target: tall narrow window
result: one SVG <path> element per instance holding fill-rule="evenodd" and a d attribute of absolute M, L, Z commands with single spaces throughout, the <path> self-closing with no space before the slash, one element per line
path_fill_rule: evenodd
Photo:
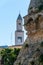
<path fill-rule="evenodd" d="M 22 37 L 18 37 L 18 43 L 21 43 L 22 41 Z"/>

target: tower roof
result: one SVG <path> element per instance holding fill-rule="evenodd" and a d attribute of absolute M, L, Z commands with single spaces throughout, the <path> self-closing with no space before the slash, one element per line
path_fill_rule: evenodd
<path fill-rule="evenodd" d="M 28 11 L 29 11 L 29 9 L 33 8 L 37 8 L 41 5 L 43 5 L 43 0 L 31 0 Z"/>
<path fill-rule="evenodd" d="M 19 13 L 17 20 L 22 20 L 22 18 L 20 14 Z"/>

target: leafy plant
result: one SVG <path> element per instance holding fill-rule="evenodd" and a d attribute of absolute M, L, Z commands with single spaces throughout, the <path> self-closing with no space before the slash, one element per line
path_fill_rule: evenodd
<path fill-rule="evenodd" d="M 15 50 L 9 49 L 5 49 L 1 51 L 1 57 L 2 55 L 1 63 L 4 65 L 13 65 L 13 64 L 16 60 L 19 53 L 20 49 L 13 49 Z"/>

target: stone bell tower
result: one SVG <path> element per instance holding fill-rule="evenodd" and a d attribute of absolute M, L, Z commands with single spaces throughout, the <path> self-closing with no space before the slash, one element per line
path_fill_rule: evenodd
<path fill-rule="evenodd" d="M 19 14 L 16 22 L 16 26 L 15 37 L 15 45 L 22 45 L 24 41 L 24 31 L 21 29 L 23 29 L 22 26 L 23 25 L 22 22 L 22 18 L 20 14 Z"/>
<path fill-rule="evenodd" d="M 34 43 L 43 41 L 43 0 L 31 0 L 28 10 L 28 14 L 25 16 L 24 17 L 24 24 L 25 28 L 27 31 L 27 33 L 30 43 Z"/>

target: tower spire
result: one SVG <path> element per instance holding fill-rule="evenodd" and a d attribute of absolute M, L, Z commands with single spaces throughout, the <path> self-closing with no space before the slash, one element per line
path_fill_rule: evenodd
<path fill-rule="evenodd" d="M 22 20 L 21 14 L 19 13 L 17 20 Z"/>

